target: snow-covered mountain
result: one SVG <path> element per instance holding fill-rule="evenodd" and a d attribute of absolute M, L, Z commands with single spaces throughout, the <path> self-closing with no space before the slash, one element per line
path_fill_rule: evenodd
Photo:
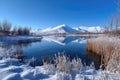
<path fill-rule="evenodd" d="M 67 25 L 63 24 L 61 25 L 60 25 L 56 27 L 44 29 L 39 32 L 42 33 L 47 33 L 51 34 L 56 33 L 68 33 L 72 34 L 75 33 L 79 33 L 79 31 L 72 28 Z"/>
<path fill-rule="evenodd" d="M 76 33 L 89 32 L 101 32 L 105 30 L 99 26 L 93 27 L 87 27 L 83 26 L 75 27 L 70 27 L 67 25 L 63 24 L 55 27 L 51 27 L 44 29 L 40 30 L 42 29 L 34 31 L 31 31 L 37 34 L 50 34 L 61 33 L 65 33 L 72 34 Z"/>
<path fill-rule="evenodd" d="M 83 26 L 79 26 L 81 27 L 74 27 L 74 29 L 79 31 L 82 32 L 103 32 L 105 30 L 99 26 L 94 26 L 96 27 L 93 26 L 89 27 Z"/>

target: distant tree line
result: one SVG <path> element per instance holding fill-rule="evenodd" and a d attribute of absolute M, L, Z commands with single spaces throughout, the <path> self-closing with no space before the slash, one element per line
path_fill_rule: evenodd
<path fill-rule="evenodd" d="M 15 26 L 13 27 L 11 23 L 9 21 L 5 20 L 6 21 L 0 22 L 0 33 L 3 33 L 5 35 L 30 35 L 30 28 L 28 27 L 23 27 L 19 26 L 21 27 Z"/>

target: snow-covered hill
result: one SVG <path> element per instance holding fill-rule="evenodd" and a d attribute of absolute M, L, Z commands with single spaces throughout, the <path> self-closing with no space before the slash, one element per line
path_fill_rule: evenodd
<path fill-rule="evenodd" d="M 48 34 L 59 33 L 68 33 L 72 34 L 75 33 L 79 33 L 79 31 L 71 28 L 71 27 L 68 26 L 64 24 L 51 28 L 44 29 L 39 32 L 42 33 L 48 33 L 46 34 L 50 33 Z"/>
<path fill-rule="evenodd" d="M 103 32 L 105 30 L 99 26 L 93 26 L 89 27 L 83 26 L 79 26 L 81 27 L 75 27 L 74 29 L 79 31 L 82 32 Z"/>
<path fill-rule="evenodd" d="M 64 24 L 54 27 L 50 27 L 45 29 L 33 31 L 31 31 L 37 34 L 49 34 L 62 33 L 66 33 L 71 34 L 85 32 L 102 32 L 104 29 L 99 26 L 91 27 L 80 26 L 78 27 L 69 27 L 68 25 Z"/>

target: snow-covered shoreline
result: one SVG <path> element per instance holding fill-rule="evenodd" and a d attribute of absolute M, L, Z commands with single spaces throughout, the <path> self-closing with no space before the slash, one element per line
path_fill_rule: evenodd
<path fill-rule="evenodd" d="M 0 78 L 2 80 L 107 80 L 105 79 L 110 80 L 118 80 L 120 79 L 119 74 L 115 73 L 111 73 L 108 71 L 99 70 L 95 70 L 93 67 L 89 66 L 83 67 L 83 69 L 81 70 L 75 71 L 77 70 L 73 71 L 69 72 L 71 73 L 62 72 L 58 70 L 53 66 L 55 65 L 49 64 L 45 64 L 42 66 L 40 66 L 32 67 L 26 64 L 21 63 L 19 62 L 15 59 L 8 58 L 4 58 L 2 54 L 4 54 L 3 49 L 0 49 L 2 53 L 1 52 L 0 61 L 0 75 L 1 73 Z"/>
<path fill-rule="evenodd" d="M 28 36 L 4 36 L 0 38 L 0 41 L 1 43 L 10 44 L 22 43 L 26 43 L 31 42 L 39 41 L 43 38 L 42 37 Z"/>

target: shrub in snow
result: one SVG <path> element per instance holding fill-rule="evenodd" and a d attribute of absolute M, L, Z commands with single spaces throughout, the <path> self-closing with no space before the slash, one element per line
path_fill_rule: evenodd
<path fill-rule="evenodd" d="M 41 61 L 43 61 L 43 65 L 46 71 L 46 73 L 51 74 L 55 74 L 56 71 L 55 64 L 52 64 L 50 60 L 47 58 L 45 58 Z"/>
<path fill-rule="evenodd" d="M 57 70 L 64 72 L 69 73 L 72 71 L 76 71 L 84 69 L 83 68 L 83 66 L 80 58 L 75 58 L 71 60 L 70 59 L 69 57 L 68 57 L 63 53 L 62 52 L 60 56 L 60 52 L 56 57 L 55 59 L 55 63 Z"/>
<path fill-rule="evenodd" d="M 56 70 L 55 66 L 52 64 L 46 64 L 45 63 L 44 68 L 46 72 L 44 73 L 51 74 L 55 74 Z"/>
<path fill-rule="evenodd" d="M 60 55 L 60 52 L 57 57 L 56 55 L 55 63 L 58 70 L 64 72 L 70 73 L 71 71 L 71 62 L 69 58 L 70 57 L 68 57 L 65 55 L 64 54 Z"/>
<path fill-rule="evenodd" d="M 33 56 L 30 60 L 30 62 L 28 62 L 31 66 L 35 67 L 36 65 L 36 58 L 34 57 Z"/>
<path fill-rule="evenodd" d="M 74 58 L 71 63 L 71 66 L 72 70 L 77 70 L 75 71 L 82 70 L 83 69 L 83 65 L 80 58 Z"/>
<path fill-rule="evenodd" d="M 5 49 L 1 47 L 0 48 L 0 57 L 4 56 L 5 52 Z"/>

